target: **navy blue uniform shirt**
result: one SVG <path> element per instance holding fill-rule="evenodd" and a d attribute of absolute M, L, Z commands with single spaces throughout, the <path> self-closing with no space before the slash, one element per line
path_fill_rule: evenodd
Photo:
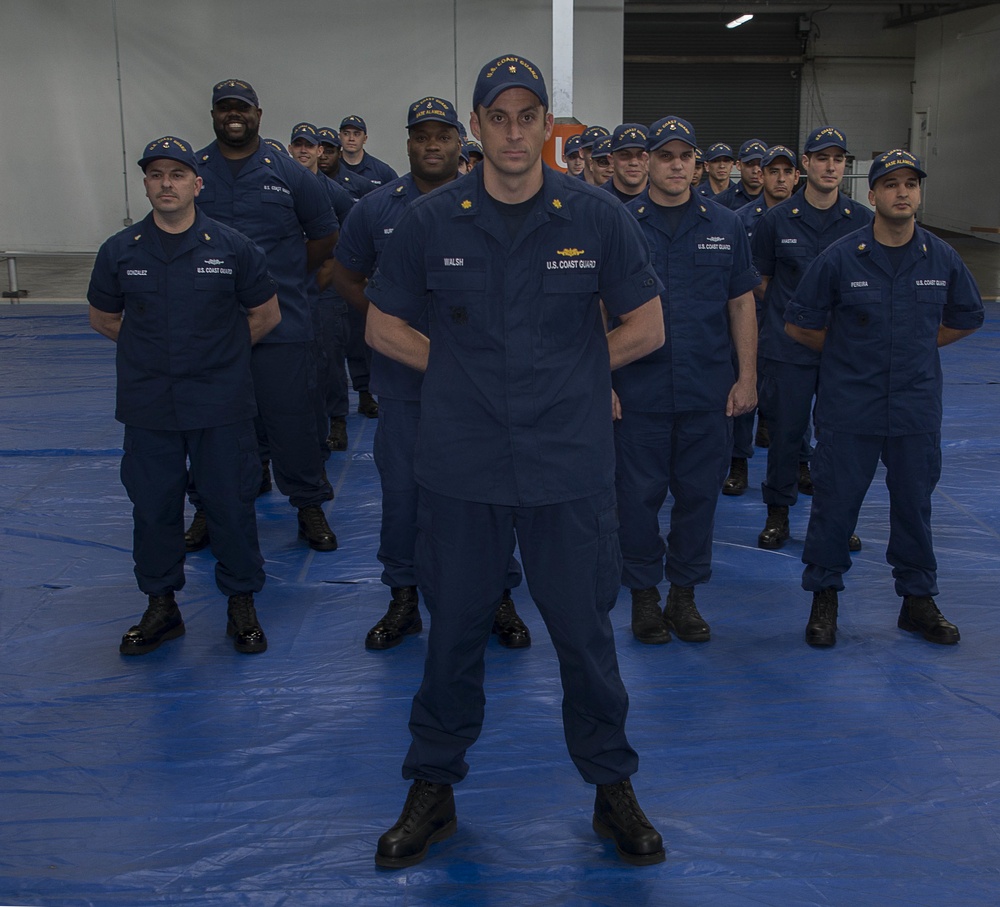
<path fill-rule="evenodd" d="M 342 158 L 341 163 L 341 173 L 344 168 L 353 173 L 360 175 L 378 187 L 396 179 L 398 175 L 389 165 L 367 152 L 363 152 L 361 162 L 353 165 Z"/>
<path fill-rule="evenodd" d="M 758 351 L 759 357 L 802 365 L 815 365 L 818 361 L 818 354 L 788 337 L 784 330 L 784 311 L 804 273 L 820 252 L 842 237 L 871 222 L 873 215 L 868 209 L 841 193 L 832 209 L 821 211 L 806 203 L 803 189 L 764 213 L 755 230 L 751 245 L 755 262 L 761 274 L 770 278 L 764 297 Z"/>
<path fill-rule="evenodd" d="M 276 285 L 267 273 L 264 253 L 243 235 L 197 211 L 195 222 L 168 263 L 150 213 L 143 221 L 109 238 L 99 249 L 88 289 L 88 302 L 96 309 L 110 313 L 124 312 L 117 345 L 116 420 L 139 428 L 180 431 L 227 425 L 257 415 L 250 369 L 251 339 L 244 309 L 259 306 L 275 295 Z"/>
<path fill-rule="evenodd" d="M 351 197 L 355 201 L 378 188 L 376 184 L 365 177 L 346 168 L 342 162 L 336 174 L 330 178 L 344 189 Z"/>
<path fill-rule="evenodd" d="M 820 361 L 817 422 L 824 430 L 887 436 L 940 432 L 942 414 L 942 376 L 937 341 L 939 325 L 960 330 L 976 329 L 984 323 L 984 308 L 978 288 L 956 251 L 918 226 L 897 272 L 892 268 L 884 248 L 875 241 L 871 224 L 836 242 L 816 259 L 803 278 L 785 312 L 786 321 L 806 329 L 828 329 Z"/>
<path fill-rule="evenodd" d="M 504 219 L 484 189 L 481 167 L 470 174 L 413 202 L 390 238 L 366 294 L 384 312 L 414 323 L 428 307 L 431 357 L 423 382 L 415 470 L 418 483 L 435 492 L 468 501 L 509 506 L 539 506 L 575 500 L 613 488 L 614 460 L 609 352 L 598 300 L 615 316 L 631 311 L 656 296 L 660 288 L 635 222 L 610 194 L 544 167 L 544 184 L 517 237 L 511 242 Z"/>
<path fill-rule="evenodd" d="M 297 161 L 277 153 L 263 142 L 234 179 L 228 162 L 214 142 L 196 154 L 204 185 L 195 203 L 206 214 L 242 232 L 260 246 L 267 257 L 267 268 L 277 284 L 282 320 L 261 342 L 304 342 L 312 339 L 313 334 L 308 302 L 310 276 L 307 272 L 305 239 L 320 239 L 337 231 L 339 225 L 328 195 L 312 172 Z"/>
<path fill-rule="evenodd" d="M 612 379 L 623 408 L 641 412 L 723 411 L 735 378 L 727 301 L 747 293 L 761 282 L 752 261 L 748 241 L 734 212 L 693 194 L 674 235 L 670 235 L 664 211 L 650 200 L 648 190 L 626 207 L 637 221 L 649 245 L 652 264 L 665 292 L 661 294 L 666 340 L 661 348 L 617 370 Z"/>
<path fill-rule="evenodd" d="M 714 201 L 734 211 L 738 210 L 744 206 L 759 199 L 762 194 L 762 189 L 755 195 L 748 194 L 741 180 L 731 184 L 728 188 L 713 196 Z"/>
<path fill-rule="evenodd" d="M 341 234 L 334 257 L 349 270 L 371 276 L 375 271 L 381 253 L 398 222 L 413 201 L 421 195 L 409 173 L 363 197 L 355 207 Z M 392 399 L 415 401 L 419 400 L 423 374 L 373 350 L 370 383 L 372 393 Z M 429 330 L 425 311 L 411 324 L 425 336 Z"/>

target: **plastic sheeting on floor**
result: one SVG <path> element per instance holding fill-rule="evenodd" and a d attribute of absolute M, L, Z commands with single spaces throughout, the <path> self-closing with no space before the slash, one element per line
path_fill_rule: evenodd
<path fill-rule="evenodd" d="M 642 759 L 634 782 L 643 806 L 670 847 L 665 864 L 644 868 L 626 867 L 590 828 L 593 791 L 578 777 L 564 748 L 555 654 L 524 585 L 513 596 L 535 637 L 531 649 L 510 652 L 491 642 L 487 657 L 487 719 L 483 736 L 470 753 L 471 775 L 456 790 L 459 830 L 410 871 L 384 872 L 373 867 L 375 840 L 397 817 L 408 787 L 400 776 L 410 698 L 418 685 L 426 646 L 422 634 L 387 652 L 365 652 L 363 637 L 388 602 L 375 557 L 379 515 L 378 481 L 370 450 L 375 423 L 351 413 L 349 451 L 332 455 L 327 468 L 338 497 L 327 509 L 341 546 L 334 553 L 314 553 L 297 540 L 294 512 L 276 491 L 259 499 L 258 512 L 268 580 L 257 606 L 271 645 L 265 655 L 238 656 L 225 634 L 225 602 L 214 586 L 211 553 L 191 554 L 181 601 L 188 634 L 141 658 L 119 657 L 118 640 L 146 606 L 132 579 L 130 506 L 118 478 L 121 428 L 113 419 L 113 346 L 87 328 L 85 308 L 20 306 L 0 312 L 0 905 L 295 905 L 703 905 L 987 905 L 1000 901 L 1000 701 L 998 581 L 1000 574 L 998 309 L 980 333 L 943 351 L 946 378 L 943 477 L 935 497 L 934 525 L 944 613 L 962 628 L 958 647 L 938 647 L 895 628 L 898 603 L 886 563 L 887 496 L 879 473 L 862 511 L 858 531 L 864 542 L 842 596 L 839 641 L 833 650 L 812 650 L 802 640 L 810 599 L 798 586 L 809 499 L 792 510 L 792 540 L 778 553 L 754 547 L 764 514 L 759 489 L 765 454 L 752 458 L 750 492 L 718 503 L 714 580 L 698 590 L 698 604 L 714 630 L 710 643 L 643 646 L 631 639 L 626 593 L 613 613 L 622 671 L 631 699 L 629 734 Z"/>

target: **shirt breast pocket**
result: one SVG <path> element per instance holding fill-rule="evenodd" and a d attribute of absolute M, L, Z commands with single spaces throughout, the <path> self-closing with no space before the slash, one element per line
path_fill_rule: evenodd
<path fill-rule="evenodd" d="M 915 288 L 916 314 L 918 321 L 916 327 L 920 333 L 932 332 L 936 335 L 937 329 L 941 324 L 948 293 L 946 286 L 924 286 Z"/>
<path fill-rule="evenodd" d="M 120 275 L 119 280 L 126 307 L 133 313 L 143 314 L 150 310 L 155 309 L 159 295 L 159 278 L 155 275 L 126 275 Z"/>
<path fill-rule="evenodd" d="M 594 301 L 599 291 L 597 271 L 558 272 L 544 273 L 542 283 L 543 295 L 538 310 L 536 338 L 541 347 L 556 348 L 571 345 L 584 328 L 591 329 L 594 310 Z"/>
<path fill-rule="evenodd" d="M 463 268 L 428 270 L 426 278 L 427 287 L 433 296 L 436 321 L 460 344 L 468 348 L 485 349 L 491 347 L 490 336 L 491 329 L 489 309 L 486 296 L 486 270 L 461 267 Z"/>
<path fill-rule="evenodd" d="M 775 250 L 776 264 L 788 271 L 801 274 L 809 263 L 808 258 L 809 250 L 796 244 L 779 244 Z"/>
<path fill-rule="evenodd" d="M 847 338 L 857 341 L 882 340 L 882 314 L 881 310 L 882 294 L 880 289 L 871 289 L 843 292 L 834 321 L 835 329 L 843 332 Z"/>
<path fill-rule="evenodd" d="M 270 189 L 261 188 L 260 199 L 263 204 L 273 205 L 285 208 L 294 208 L 294 200 L 291 194 L 288 190 L 276 188 Z"/>

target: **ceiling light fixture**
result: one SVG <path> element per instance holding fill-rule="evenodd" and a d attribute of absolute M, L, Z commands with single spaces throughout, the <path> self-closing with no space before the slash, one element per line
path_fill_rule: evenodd
<path fill-rule="evenodd" d="M 726 28 L 732 29 L 740 26 L 753 19 L 753 14 L 744 14 L 726 24 Z"/>

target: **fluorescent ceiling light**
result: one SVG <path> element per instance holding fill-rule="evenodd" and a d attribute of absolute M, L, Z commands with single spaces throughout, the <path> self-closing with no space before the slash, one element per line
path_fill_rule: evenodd
<path fill-rule="evenodd" d="M 753 14 L 744 14 L 729 22 L 726 27 L 732 29 L 742 25 L 749 21 L 753 18 Z"/>

